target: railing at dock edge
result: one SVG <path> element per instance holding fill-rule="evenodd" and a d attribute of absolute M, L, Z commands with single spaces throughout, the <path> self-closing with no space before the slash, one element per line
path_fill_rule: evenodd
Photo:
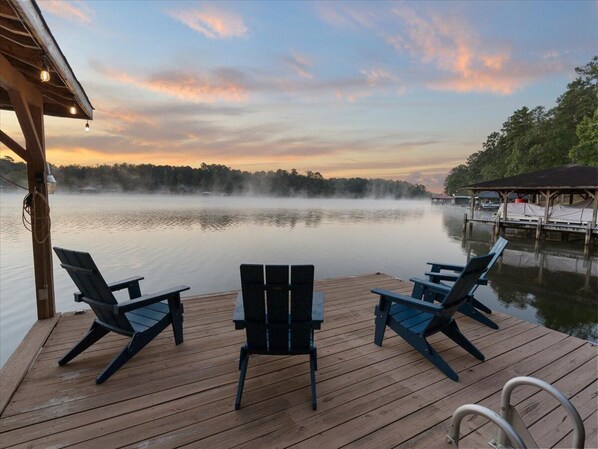
<path fill-rule="evenodd" d="M 471 414 L 484 416 L 498 426 L 497 438 L 488 443 L 496 449 L 504 449 L 511 448 L 506 442 L 510 442 L 516 449 L 538 448 L 538 445 L 530 433 L 516 409 L 510 403 L 512 391 L 518 386 L 527 385 L 536 387 L 549 393 L 564 407 L 573 423 L 573 435 L 571 448 L 578 449 L 583 449 L 585 442 L 585 429 L 580 415 L 569 399 L 553 386 L 541 380 L 531 377 L 520 376 L 509 380 L 503 388 L 501 398 L 501 415 L 485 407 L 475 404 L 466 404 L 456 409 L 453 415 L 451 429 L 447 439 L 448 443 L 459 447 L 459 441 L 460 423 L 464 417 Z"/>

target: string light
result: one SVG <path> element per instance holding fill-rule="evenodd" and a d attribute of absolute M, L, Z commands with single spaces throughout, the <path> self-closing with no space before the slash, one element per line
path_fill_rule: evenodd
<path fill-rule="evenodd" d="M 69 111 L 71 115 L 76 115 L 77 113 L 77 109 L 75 104 L 74 104 L 70 106 Z"/>
<path fill-rule="evenodd" d="M 85 130 L 85 132 L 90 132 L 90 127 L 88 121 L 86 121 Z"/>
<path fill-rule="evenodd" d="M 42 54 L 42 67 L 40 73 L 40 78 L 42 82 L 48 82 L 50 79 L 50 73 L 48 65 L 46 56 Z"/>

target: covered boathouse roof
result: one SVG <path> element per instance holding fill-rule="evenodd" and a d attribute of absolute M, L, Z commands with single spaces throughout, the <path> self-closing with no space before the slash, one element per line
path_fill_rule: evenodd
<path fill-rule="evenodd" d="M 36 2 L 31 0 L 0 0 L 0 53 L 24 78 L 41 92 L 43 100 L 43 115 L 93 120 L 93 107 L 51 32 Z M 0 81 L 0 110 L 15 110 L 6 88 Z M 40 70 L 46 66 L 51 77 L 48 82 L 40 82 Z M 77 108 L 74 114 L 69 110 L 74 104 Z"/>
<path fill-rule="evenodd" d="M 566 165 L 538 171 L 470 185 L 463 187 L 476 191 L 483 191 L 487 190 L 502 191 L 508 190 L 524 193 L 533 193 L 548 190 L 558 190 L 562 192 L 577 192 L 583 190 L 593 190 L 598 189 L 598 167 L 578 165 Z"/>

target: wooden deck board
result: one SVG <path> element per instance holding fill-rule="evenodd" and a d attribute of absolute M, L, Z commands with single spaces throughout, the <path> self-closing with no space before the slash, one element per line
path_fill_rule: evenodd
<path fill-rule="evenodd" d="M 459 315 L 459 327 L 486 355 L 485 363 L 477 360 L 440 334 L 429 340 L 460 375 L 459 383 L 448 379 L 397 336 L 388 331 L 382 347 L 373 344 L 373 308 L 378 299 L 369 290 L 376 287 L 408 293 L 412 285 L 386 275 L 372 274 L 318 281 L 315 288 L 325 293 L 325 322 L 316 335 L 319 369 L 317 373 L 318 411 L 311 411 L 307 357 L 281 357 L 251 356 L 241 411 L 233 410 L 238 374 L 238 354 L 245 337 L 243 331 L 235 331 L 231 318 L 237 292 L 219 293 L 185 300 L 185 343 L 175 347 L 171 332 L 165 331 L 102 386 L 94 383 L 95 376 L 127 342 L 126 338 L 109 335 L 63 368 L 55 363 L 81 336 L 93 320 L 91 313 L 62 315 L 0 417 L 0 447 L 63 447 L 71 445 L 94 447 L 290 447 L 446 447 L 445 438 L 454 408 L 465 403 L 478 403 L 498 410 L 501 388 L 507 379 L 519 375 L 532 375 L 547 380 L 572 397 L 586 424 L 587 442 L 596 441 L 597 348 L 587 342 L 501 314 L 493 315 L 501 330 L 495 331 Z M 526 387 L 516 390 L 512 400 L 543 446 L 566 447 L 571 435 L 562 411 L 548 396 Z M 463 447 L 474 447 L 493 438 L 494 428 L 478 418 L 464 420 L 462 427 Z"/>

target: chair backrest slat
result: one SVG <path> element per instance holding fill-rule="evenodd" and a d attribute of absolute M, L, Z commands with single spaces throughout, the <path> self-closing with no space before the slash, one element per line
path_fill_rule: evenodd
<path fill-rule="evenodd" d="M 481 279 L 486 279 L 488 274 L 488 273 L 496 262 L 502 255 L 509 241 L 503 238 L 504 237 L 499 237 L 495 243 L 490 250 L 489 253 L 493 253 L 493 257 L 488 264 L 488 267 L 485 273 L 481 277 Z"/>
<path fill-rule="evenodd" d="M 65 269 L 75 284 L 82 296 L 83 302 L 87 298 L 110 305 L 117 305 L 118 303 L 109 287 L 103 278 L 91 256 L 89 253 L 76 251 L 55 247 L 54 250 L 61 262 L 61 266 Z M 114 327 L 129 331 L 133 330 L 127 318 L 123 315 L 115 314 L 109 310 L 89 304 L 91 308 L 99 320 Z"/>
<path fill-rule="evenodd" d="M 467 264 L 441 303 L 444 308 L 443 312 L 435 316 L 428 325 L 425 332 L 429 332 L 444 326 L 450 321 L 457 310 L 467 299 L 473 286 L 484 272 L 487 270 L 488 264 L 494 255 L 492 253 L 486 255 L 472 258 Z"/>
<path fill-rule="evenodd" d="M 240 267 L 247 342 L 251 350 L 277 353 L 309 351 L 311 345 L 312 327 L 313 282 L 314 270 L 313 265 L 304 265 L 292 266 L 282 265 L 251 265 L 245 264 Z"/>
<path fill-rule="evenodd" d="M 266 318 L 265 296 L 264 283 L 264 269 L 262 265 L 250 265 L 246 264 L 241 266 L 241 279 L 247 341 L 249 346 L 264 350 L 267 348 L 267 339 L 265 322 Z"/>
<path fill-rule="evenodd" d="M 267 319 L 269 335 L 269 349 L 276 351 L 283 351 L 287 349 L 289 344 L 289 330 L 288 326 L 289 320 L 289 267 L 285 265 L 271 265 L 266 267 L 266 282 L 265 286 L 267 303 Z"/>
<path fill-rule="evenodd" d="M 314 272 L 314 265 L 298 265 L 291 267 L 291 282 L 292 286 L 291 295 L 291 321 L 296 324 L 305 323 L 311 323 L 312 319 L 313 294 Z M 309 348 L 312 343 L 311 340 L 312 333 L 310 327 L 304 327 L 298 326 L 291 334 L 291 346 L 294 348 Z"/>
<path fill-rule="evenodd" d="M 459 306 L 467 297 L 472 288 L 487 269 L 490 261 L 493 257 L 495 253 L 490 253 L 486 255 L 473 258 L 468 262 L 463 271 L 462 271 L 449 292 L 442 302 L 445 307 L 454 307 L 458 302 Z"/>

